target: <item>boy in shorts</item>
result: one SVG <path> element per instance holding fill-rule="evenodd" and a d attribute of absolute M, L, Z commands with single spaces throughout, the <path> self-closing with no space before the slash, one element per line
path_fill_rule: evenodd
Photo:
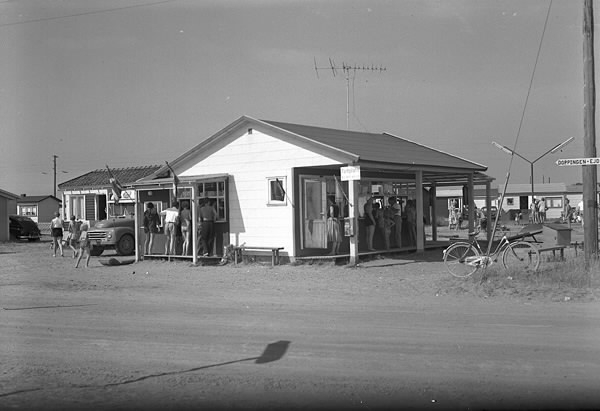
<path fill-rule="evenodd" d="M 77 269 L 82 258 L 84 251 L 87 251 L 86 262 L 85 264 L 88 268 L 91 255 L 90 248 L 90 244 L 89 240 L 87 236 L 87 231 L 88 227 L 86 223 L 81 226 L 81 231 L 78 242 L 79 242 L 79 251 L 77 261 L 75 267 Z"/>

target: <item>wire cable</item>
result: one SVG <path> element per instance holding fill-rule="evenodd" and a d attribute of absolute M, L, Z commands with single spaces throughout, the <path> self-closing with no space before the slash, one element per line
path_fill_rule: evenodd
<path fill-rule="evenodd" d="M 499 211 L 497 214 L 492 227 L 492 234 L 488 242 L 487 255 L 489 256 L 496 231 L 498 220 L 501 214 L 502 207 L 510 176 L 510 173 L 520 135 L 528 102 L 531 92 L 540 55 L 551 10 L 553 0 L 550 0 L 538 48 L 535 61 L 528 88 L 516 137 L 510 159 L 505 182 L 498 206 Z M 482 283 L 486 277 L 484 274 L 481 279 Z"/>
<path fill-rule="evenodd" d="M 49 17 L 6 23 L 0 24 L 0 27 L 5 27 L 39 22 L 55 20 L 66 18 L 83 16 L 95 14 L 105 13 L 135 8 L 153 6 L 173 2 L 178 0 L 163 0 L 150 3 L 138 4 L 127 6 L 106 9 L 91 11 L 59 16 Z"/>

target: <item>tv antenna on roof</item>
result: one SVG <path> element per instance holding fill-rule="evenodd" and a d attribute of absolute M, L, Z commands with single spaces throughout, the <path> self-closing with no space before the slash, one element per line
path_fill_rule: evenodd
<path fill-rule="evenodd" d="M 343 62 L 341 66 L 337 65 L 333 59 L 329 57 L 329 67 L 318 67 L 315 56 L 314 61 L 314 66 L 317 78 L 319 78 L 318 70 L 330 70 L 335 78 L 338 75 L 340 71 L 344 74 L 346 82 L 346 89 L 347 93 L 346 104 L 346 128 L 349 129 L 349 125 L 350 89 L 349 85 L 350 83 L 350 74 L 352 71 L 353 79 L 357 71 L 367 71 L 380 72 L 386 71 L 386 67 L 379 65 L 381 66 L 370 65 L 372 66 L 364 65 L 361 66 L 357 65 L 350 65 Z"/>

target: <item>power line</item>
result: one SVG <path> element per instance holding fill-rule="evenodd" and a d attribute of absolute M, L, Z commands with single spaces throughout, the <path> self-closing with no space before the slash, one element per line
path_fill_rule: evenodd
<path fill-rule="evenodd" d="M 178 0 L 163 0 L 157 2 L 133 5 L 99 10 L 77 13 L 66 15 L 40 18 L 0 24 L 0 27 L 6 27 L 39 22 L 55 20 L 67 18 L 84 16 L 89 15 L 105 13 L 142 7 L 147 7 L 173 2 Z"/>

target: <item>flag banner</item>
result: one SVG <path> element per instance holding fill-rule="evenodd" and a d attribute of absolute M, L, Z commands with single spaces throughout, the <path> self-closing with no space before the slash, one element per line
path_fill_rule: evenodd
<path fill-rule="evenodd" d="M 109 179 L 110 184 L 111 182 L 113 200 L 114 200 L 116 204 L 118 204 L 124 190 L 124 188 L 120 182 L 119 182 L 110 169 L 108 165 L 106 165 L 107 171 L 108 169 Z"/>
<path fill-rule="evenodd" d="M 173 194 L 176 199 L 177 197 L 177 192 L 178 186 L 180 181 L 178 177 L 171 166 L 169 164 L 166 160 L 165 162 L 173 177 Z"/>

